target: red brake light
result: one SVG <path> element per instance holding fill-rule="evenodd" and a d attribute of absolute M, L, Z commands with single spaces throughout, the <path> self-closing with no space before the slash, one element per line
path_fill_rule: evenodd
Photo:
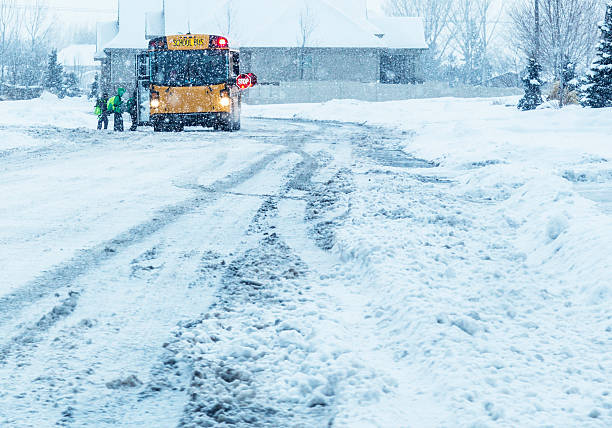
<path fill-rule="evenodd" d="M 227 38 L 220 36 L 211 36 L 210 39 L 210 48 L 228 49 L 229 47 L 229 42 Z"/>
<path fill-rule="evenodd" d="M 158 49 L 160 50 L 164 50 L 168 48 L 166 39 L 164 38 L 159 38 L 157 39 L 151 40 L 149 43 L 149 49 L 154 50 Z"/>

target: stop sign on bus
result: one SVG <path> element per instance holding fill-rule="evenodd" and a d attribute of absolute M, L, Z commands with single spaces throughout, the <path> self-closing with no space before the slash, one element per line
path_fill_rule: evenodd
<path fill-rule="evenodd" d="M 237 79 L 237 86 L 242 90 L 244 90 L 254 86 L 257 82 L 257 78 L 253 73 L 250 73 L 246 74 L 241 74 Z"/>

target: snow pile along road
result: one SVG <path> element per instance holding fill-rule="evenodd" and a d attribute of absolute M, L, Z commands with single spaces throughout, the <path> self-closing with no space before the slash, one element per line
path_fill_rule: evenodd
<path fill-rule="evenodd" d="M 61 99 L 45 91 L 39 99 L 24 101 L 1 101 L 0 106 L 0 125 L 14 127 L 50 127 L 95 129 L 97 122 L 97 118 L 94 114 L 95 100 L 88 100 L 84 97 L 75 98 L 69 97 Z M 110 117 L 110 126 L 112 129 L 112 117 Z"/>
<path fill-rule="evenodd" d="M 386 349 L 394 358 L 389 368 L 399 383 L 395 396 L 345 415 L 346 427 L 370 421 L 373 426 L 602 426 L 612 424 L 612 284 L 610 280 L 612 269 L 612 146 L 607 135 L 612 126 L 610 110 L 587 110 L 574 107 L 525 113 L 516 111 L 512 100 L 440 100 L 371 103 L 336 101 L 320 105 L 276 106 L 250 106 L 249 115 L 260 117 L 291 117 L 311 120 L 362 121 L 386 127 L 381 133 L 405 132 L 404 144 L 396 148 L 436 163 L 437 167 L 426 170 L 404 169 L 396 156 L 372 156 L 373 162 L 354 165 L 356 190 L 351 195 L 350 219 L 337 229 L 333 252 L 346 262 L 359 264 L 364 278 L 353 288 L 368 301 L 364 318 L 376 320 L 360 329 L 371 349 Z M 583 192 L 585 182 L 597 192 Z"/>

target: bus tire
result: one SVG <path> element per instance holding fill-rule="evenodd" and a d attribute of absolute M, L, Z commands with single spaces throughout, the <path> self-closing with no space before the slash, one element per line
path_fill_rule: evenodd
<path fill-rule="evenodd" d="M 162 124 L 158 123 L 154 123 L 153 128 L 154 128 L 154 132 L 163 132 L 165 131 L 165 127 Z"/>
<path fill-rule="evenodd" d="M 232 123 L 232 130 L 235 131 L 239 131 L 241 128 L 241 122 L 239 118 L 238 120 Z"/>
<path fill-rule="evenodd" d="M 234 129 L 232 121 L 229 118 L 220 122 L 220 129 L 225 132 L 232 132 Z"/>

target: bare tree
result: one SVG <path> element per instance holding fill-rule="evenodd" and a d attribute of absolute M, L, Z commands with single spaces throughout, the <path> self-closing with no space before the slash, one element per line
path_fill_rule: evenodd
<path fill-rule="evenodd" d="M 11 41 L 5 56 L 6 60 L 4 65 L 5 69 L 5 75 L 6 83 L 10 83 L 16 85 L 20 83 L 28 84 L 23 80 L 27 81 L 28 79 L 23 79 L 27 73 L 26 73 L 24 69 L 30 58 L 30 50 L 27 48 L 22 52 L 24 46 L 22 37 L 23 33 L 23 9 L 16 7 L 15 10 L 13 29 L 14 33 L 11 37 Z"/>
<path fill-rule="evenodd" d="M 23 28 L 22 30 L 25 44 L 29 49 L 30 61 L 24 61 L 16 68 L 21 68 L 21 72 L 28 85 L 37 84 L 42 71 L 41 62 L 33 60 L 36 58 L 42 59 L 46 57 L 46 44 L 51 25 L 48 6 L 45 0 L 33 0 L 24 6 L 21 20 Z"/>
<path fill-rule="evenodd" d="M 587 65 L 591 56 L 598 37 L 597 24 L 603 9 L 601 0 L 539 0 L 539 36 L 534 28 L 535 14 L 535 5 L 533 0 L 522 0 L 510 10 L 510 16 L 513 22 L 512 38 L 515 45 L 528 56 L 532 56 L 538 51 L 538 59 L 545 71 L 556 79 L 562 80 L 563 70 L 568 62 L 577 63 Z"/>
<path fill-rule="evenodd" d="M 482 66 L 483 59 L 478 18 L 474 2 L 471 0 L 460 0 L 451 16 L 453 40 L 456 49 L 463 60 L 463 80 L 468 83 L 472 84 L 476 83 L 479 68 Z"/>
<path fill-rule="evenodd" d="M 495 18 L 492 15 L 492 0 L 460 0 L 456 6 L 451 17 L 453 41 L 456 48 L 464 60 L 464 80 L 470 84 L 484 83 L 490 71 L 489 47 L 495 34 L 499 17 L 503 9 L 499 9 Z"/>
<path fill-rule="evenodd" d="M 451 0 L 386 0 L 384 8 L 388 15 L 397 16 L 406 16 L 421 17 L 424 19 L 426 40 L 429 46 L 429 50 L 433 59 L 438 60 L 445 56 L 451 40 L 449 28 L 454 2 Z"/>
<path fill-rule="evenodd" d="M 50 25 L 48 13 L 49 9 L 45 0 L 34 0 L 25 7 L 23 17 L 23 24 L 25 32 L 33 49 L 37 40 L 44 39 L 50 30 Z"/>
<path fill-rule="evenodd" d="M 299 24 L 298 43 L 300 47 L 299 52 L 299 66 L 300 80 L 304 80 L 306 57 L 306 48 L 313 43 L 312 36 L 318 25 L 318 22 L 313 11 L 307 3 L 305 3 L 303 8 L 300 13 L 299 18 Z"/>
<path fill-rule="evenodd" d="M 482 54 L 485 61 L 489 62 L 489 47 L 496 34 L 497 27 L 501 16 L 504 10 L 502 6 L 499 8 L 496 15 L 493 18 L 492 0 L 480 0 L 477 2 L 478 16 L 480 24 L 479 28 L 480 32 L 480 37 L 482 48 Z M 485 69 L 483 67 L 483 76 L 482 80 L 484 80 L 484 73 Z"/>
<path fill-rule="evenodd" d="M 19 27 L 18 10 L 16 7 L 14 0 L 0 0 L 0 81 L 4 83 L 6 70 L 9 60 L 9 53 L 19 35 Z"/>
<path fill-rule="evenodd" d="M 50 40 L 58 40 L 58 47 L 63 46 L 67 46 L 73 44 L 96 44 L 96 26 L 84 23 L 82 24 L 62 25 L 59 29 L 53 26 L 49 26 L 46 32 L 45 37 Z"/>
<path fill-rule="evenodd" d="M 0 79 L 5 85 L 10 83 L 19 86 L 37 86 L 40 82 L 46 63 L 49 31 L 51 27 L 51 21 L 48 15 L 49 8 L 43 0 L 32 0 L 26 3 L 13 0 L 0 0 Z"/>

